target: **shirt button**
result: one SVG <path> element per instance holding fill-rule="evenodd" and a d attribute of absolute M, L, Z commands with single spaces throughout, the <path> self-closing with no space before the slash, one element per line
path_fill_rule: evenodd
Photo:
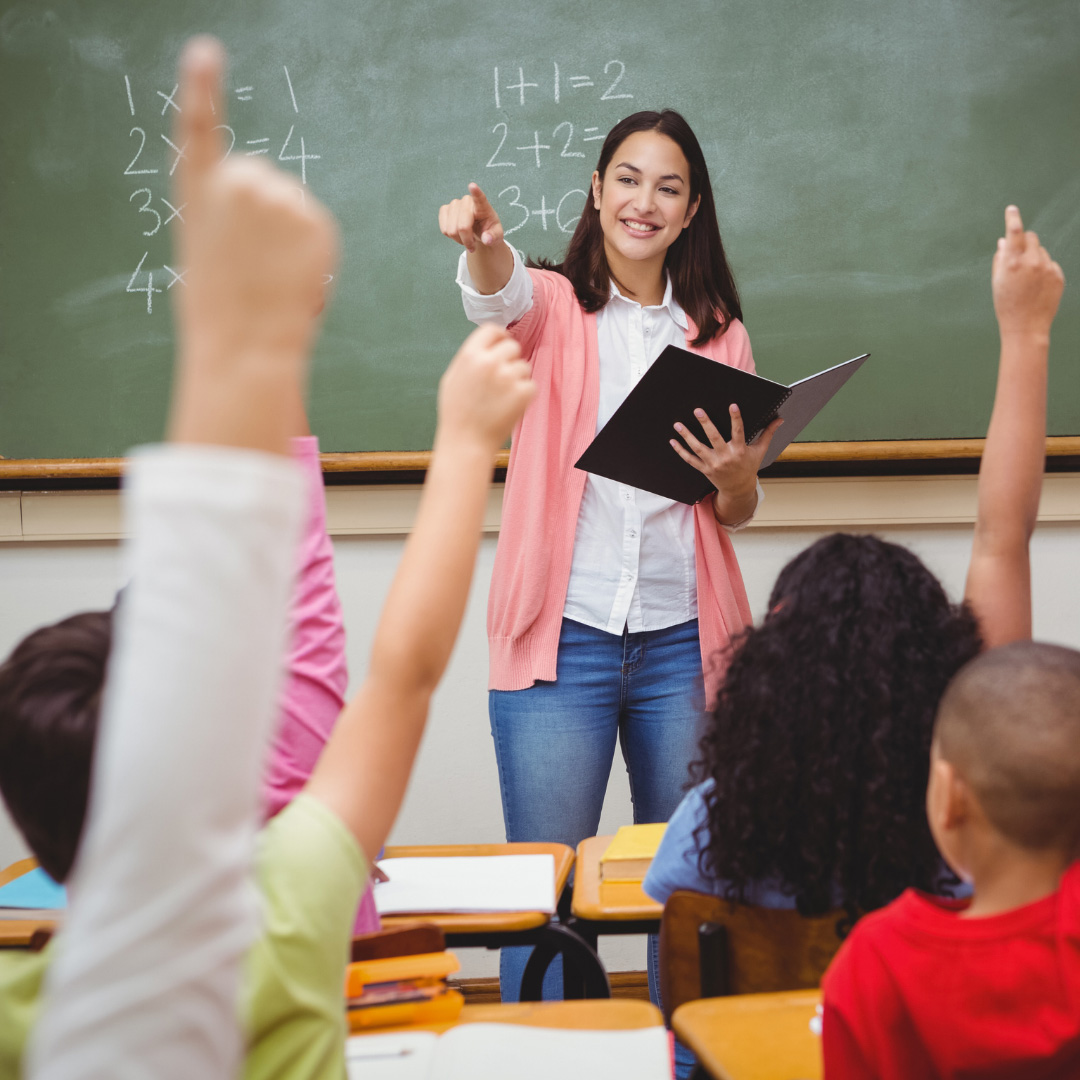
<path fill-rule="evenodd" d="M 637 534 L 635 530 L 630 530 L 628 534 L 630 538 L 634 538 L 638 535 Z"/>

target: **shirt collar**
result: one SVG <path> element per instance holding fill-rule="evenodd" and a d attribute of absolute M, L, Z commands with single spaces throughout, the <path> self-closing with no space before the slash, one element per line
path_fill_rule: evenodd
<path fill-rule="evenodd" d="M 673 295 L 672 284 L 668 275 L 663 299 L 659 307 L 666 308 L 670 316 L 684 332 L 689 332 L 689 323 L 687 315 Z M 610 280 L 610 296 L 629 303 L 635 303 L 624 296 L 619 290 L 615 282 Z"/>

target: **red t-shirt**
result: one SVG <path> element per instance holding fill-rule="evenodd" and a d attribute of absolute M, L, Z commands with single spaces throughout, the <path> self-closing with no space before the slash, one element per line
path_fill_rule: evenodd
<path fill-rule="evenodd" d="M 971 1080 L 1062 1080 L 1080 1078 L 1080 862 L 1076 862 L 1066 871 L 1058 891 L 1042 900 L 994 917 L 964 919 L 957 914 L 970 902 L 943 900 L 908 890 L 893 903 L 861 920 L 841 949 L 824 978 L 823 1048 L 826 1080 L 926 1080 L 952 1078 Z"/>

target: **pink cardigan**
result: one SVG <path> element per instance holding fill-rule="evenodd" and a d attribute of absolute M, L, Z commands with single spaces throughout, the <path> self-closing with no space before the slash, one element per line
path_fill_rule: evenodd
<path fill-rule="evenodd" d="M 555 272 L 531 269 L 534 292 L 532 308 L 510 328 L 531 363 L 537 392 L 513 435 L 499 538 L 489 597 L 490 690 L 523 690 L 538 680 L 555 681 L 557 647 L 570 572 L 577 520 L 586 474 L 572 466 L 595 435 L 599 390 L 596 314 L 584 313 L 567 278 Z M 748 601 L 730 538 L 714 518 L 709 499 L 695 507 L 696 568 L 700 642 L 708 702 L 713 702 L 725 667 L 721 649 L 751 621 Z M 753 372 L 754 366 L 748 335 L 737 319 L 723 335 L 698 348 L 689 343 L 697 331 L 691 324 L 686 347 L 719 362 Z"/>

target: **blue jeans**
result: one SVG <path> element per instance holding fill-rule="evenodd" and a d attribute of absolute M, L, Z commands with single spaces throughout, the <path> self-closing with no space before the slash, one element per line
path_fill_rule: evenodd
<path fill-rule="evenodd" d="M 507 842 L 556 841 L 574 847 L 583 839 L 596 834 L 618 737 L 629 776 L 635 823 L 667 822 L 689 785 L 689 764 L 696 754 L 704 705 L 704 689 L 697 620 L 655 631 L 614 635 L 564 618 L 558 648 L 556 682 L 538 682 L 525 690 L 489 692 L 489 713 L 499 773 Z M 530 952 L 528 947 L 503 948 L 499 962 L 502 1001 L 518 1001 L 522 974 Z M 562 998 L 561 966 L 558 961 L 549 968 L 544 984 L 544 998 Z M 656 986 L 655 948 L 648 951 L 650 987 Z"/>

